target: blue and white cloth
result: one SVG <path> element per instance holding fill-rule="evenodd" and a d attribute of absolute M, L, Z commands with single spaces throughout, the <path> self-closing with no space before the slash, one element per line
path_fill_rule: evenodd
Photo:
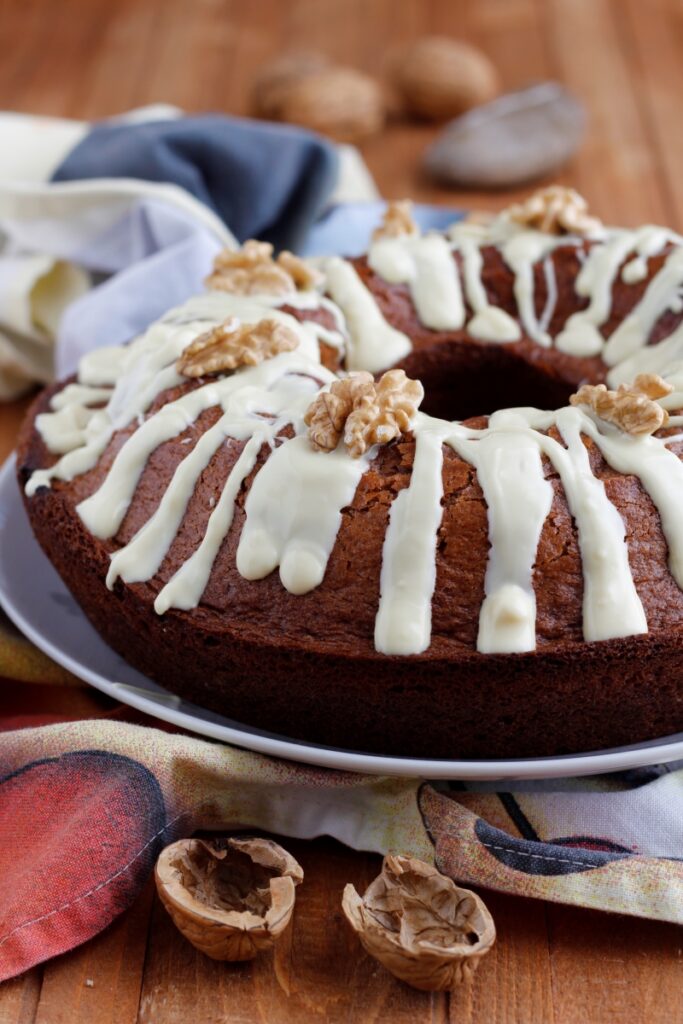
<path fill-rule="evenodd" d="M 271 241 L 277 247 L 303 251 L 317 218 L 343 200 L 375 200 L 378 192 L 358 153 L 350 147 L 339 147 L 305 130 L 215 115 L 185 117 L 176 108 L 153 107 L 96 125 L 12 114 L 0 115 L 0 400 L 14 398 L 32 385 L 71 371 L 85 348 L 123 342 L 138 333 L 169 308 L 199 291 L 216 252 L 252 236 Z M 342 237 L 331 246 L 328 221 L 323 221 L 323 234 L 331 248 L 344 248 Z"/>

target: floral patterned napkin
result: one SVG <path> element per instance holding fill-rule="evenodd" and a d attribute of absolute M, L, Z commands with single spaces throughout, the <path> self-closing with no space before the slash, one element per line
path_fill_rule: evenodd
<path fill-rule="evenodd" d="M 4 718 L 0 688 L 0 730 L 0 773 L 0 981 L 92 938 L 136 899 L 164 845 L 198 830 L 263 830 L 302 839 L 327 834 L 358 850 L 407 853 L 431 862 L 459 881 L 515 894 L 683 923 L 683 763 L 600 777 L 516 784 L 513 792 L 497 791 L 495 784 L 433 783 L 417 779 L 364 776 L 305 766 L 278 760 L 167 729 L 125 707 L 95 719 L 53 721 L 48 726 L 28 710 L 21 720 Z M 74 685 L 77 681 L 47 659 L 0 618 L 0 686 L 9 689 L 27 683 Z"/>

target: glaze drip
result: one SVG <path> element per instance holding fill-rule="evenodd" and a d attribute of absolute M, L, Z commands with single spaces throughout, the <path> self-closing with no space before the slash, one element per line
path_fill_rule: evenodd
<path fill-rule="evenodd" d="M 485 579 L 485 595 L 480 614 L 477 647 L 482 653 L 523 652 L 535 649 L 536 602 L 533 587 L 533 569 L 542 528 L 552 503 L 553 490 L 544 476 L 538 443 L 522 411 L 506 410 L 494 414 L 490 419 L 488 428 L 475 439 L 462 437 L 455 431 L 446 442 L 475 467 L 488 509 L 490 550 Z"/>
<path fill-rule="evenodd" d="M 332 454 L 314 451 L 305 435 L 287 441 L 275 450 L 256 477 L 246 501 L 246 519 L 237 551 L 237 568 L 244 578 L 250 580 L 262 579 L 279 566 L 280 579 L 285 589 L 294 594 L 304 594 L 321 584 L 341 523 L 341 509 L 352 503 L 358 484 L 367 466 L 367 456 L 352 460 L 341 445 Z"/>
<path fill-rule="evenodd" d="M 460 258 L 461 270 L 447 259 L 445 240 L 438 235 L 381 237 L 372 244 L 367 259 L 372 269 L 388 283 L 408 283 L 416 313 L 425 328 L 443 331 L 464 329 L 475 339 L 504 345 L 518 340 L 525 335 L 543 348 L 553 346 L 575 357 L 601 356 L 610 369 L 609 383 L 631 378 L 643 370 L 650 358 L 647 343 L 652 327 L 667 309 L 681 304 L 677 294 L 683 283 L 683 238 L 663 228 L 647 225 L 636 230 L 610 229 L 588 240 L 570 235 L 551 235 L 519 225 L 503 215 L 486 225 L 458 221 L 448 232 L 451 247 Z M 554 340 L 548 332 L 558 296 L 552 254 L 559 246 L 574 248 L 582 266 L 575 283 L 576 294 L 588 300 L 587 308 L 572 315 Z M 391 326 L 378 320 L 379 308 L 364 310 L 365 297 L 344 297 L 339 289 L 343 278 L 349 295 L 355 290 L 361 295 L 364 287 L 349 265 L 338 259 L 333 262 L 330 292 L 340 305 L 349 302 L 350 319 L 366 324 L 367 333 L 388 336 L 397 359 L 406 354 L 391 333 Z M 601 333 L 611 314 L 613 286 L 620 270 L 624 284 L 636 284 L 648 275 L 648 259 L 673 246 L 673 251 L 650 283 L 644 297 L 609 338 Z M 489 301 L 482 277 L 484 262 L 482 251 L 487 245 L 496 247 L 514 276 L 513 288 L 517 307 L 517 319 Z M 348 366 L 352 368 L 384 369 L 387 362 L 375 356 L 366 336 L 359 347 L 371 354 L 366 366 L 360 353 Z M 536 311 L 534 269 L 540 262 L 546 286 L 546 304 L 539 316 Z M 465 324 L 464 298 L 473 312 Z M 359 337 L 359 327 L 351 326 L 352 333 Z M 354 319 L 354 307 L 360 311 Z"/>
<path fill-rule="evenodd" d="M 441 518 L 441 501 L 443 494 L 442 467 L 443 460 L 442 443 L 443 423 L 418 413 L 419 430 L 416 434 L 415 458 L 409 486 L 400 492 L 393 502 L 383 548 L 379 605 L 375 625 L 375 648 L 382 653 L 407 655 L 421 653 L 429 647 L 431 640 L 431 602 L 436 580 L 436 553 L 437 533 Z"/>
<path fill-rule="evenodd" d="M 443 235 L 431 234 L 424 237 L 405 235 L 394 238 L 381 238 L 373 243 L 368 254 L 368 262 L 371 268 L 385 280 L 395 284 L 408 284 L 418 316 L 424 326 L 436 330 L 460 329 L 464 324 L 465 312 L 459 276 L 450 247 Z"/>
<path fill-rule="evenodd" d="M 334 257 L 328 260 L 325 268 L 327 290 L 345 317 L 349 339 L 347 349 L 346 369 L 350 371 L 365 369 L 373 373 L 379 372 L 398 362 L 411 351 L 412 345 L 407 336 L 387 323 L 374 297 L 361 280 L 351 263 L 340 258 Z"/>
<path fill-rule="evenodd" d="M 175 309 L 128 346 L 92 352 L 81 361 L 77 381 L 60 391 L 35 424 L 49 450 L 59 457 L 51 468 L 34 472 L 26 487 L 29 496 L 55 479 L 67 480 L 93 469 L 116 431 L 129 432 L 100 487 L 77 507 L 84 525 L 99 539 L 117 537 L 148 461 L 161 445 L 181 442 L 183 453 L 155 511 L 132 539 L 112 555 L 107 582 L 141 583 L 154 577 L 171 549 L 203 472 L 226 443 L 241 446 L 197 547 L 156 596 L 156 612 L 194 608 L 200 603 L 222 544 L 233 523 L 235 504 L 247 478 L 260 464 L 247 495 L 236 558 L 237 569 L 246 580 L 260 580 L 278 568 L 283 587 L 296 596 L 309 593 L 323 581 L 344 515 L 377 451 L 352 459 L 342 443 L 331 453 L 314 451 L 305 435 L 304 415 L 313 398 L 336 378 L 319 361 L 320 341 L 346 351 L 348 368 L 378 371 L 398 362 L 410 352 L 411 341 L 389 323 L 350 262 L 335 257 L 326 263 L 326 298 L 316 293 L 246 297 L 212 292 Z M 583 635 L 590 642 L 647 632 L 647 622 L 630 567 L 626 529 L 601 480 L 592 471 L 586 441 L 594 442 L 610 468 L 638 477 L 659 512 L 673 578 L 683 590 L 683 465 L 668 446 L 679 437 L 627 436 L 580 405 L 550 412 L 524 408 L 499 411 L 480 429 L 419 414 L 413 420 L 415 451 L 411 479 L 392 502 L 384 543 L 375 628 L 375 649 L 387 655 L 418 655 L 430 648 L 443 494 L 444 445 L 473 467 L 487 506 L 490 545 L 476 646 L 481 653 L 525 653 L 536 647 L 535 563 L 541 536 L 555 496 L 548 471 L 556 471 L 576 527 L 584 580 Z M 569 319 L 554 344 L 573 355 L 600 354 L 610 367 L 610 385 L 644 371 L 669 373 L 675 389 L 661 404 L 675 411 L 683 406 L 683 325 L 654 347 L 646 344 L 652 328 L 667 309 L 678 307 L 683 279 L 683 240 L 659 228 L 609 232 L 601 241 L 552 236 L 499 221 L 488 227 L 454 225 L 448 242 L 438 236 L 385 238 L 372 245 L 369 265 L 388 281 L 407 283 L 422 323 L 435 330 L 457 330 L 465 324 L 465 298 L 472 312 L 465 329 L 475 337 L 504 345 L 526 335 L 545 347 L 553 344 L 548 332 L 558 298 L 552 252 L 559 245 L 573 245 L 583 262 L 575 287 L 589 305 Z M 189 391 L 175 361 L 198 334 L 230 318 L 246 324 L 268 316 L 283 320 L 297 335 L 298 348 L 229 374 L 201 380 Z M 490 303 L 482 282 L 483 246 L 496 243 L 513 274 L 519 321 Z M 626 284 L 642 281 L 650 257 L 674 246 L 633 310 L 608 339 L 601 333 L 610 316 L 612 287 L 619 271 Z M 291 317 L 280 306 L 331 312 L 335 329 Z M 534 267 L 541 260 L 548 299 L 539 315 L 533 293 Z M 208 429 L 197 430 L 197 419 L 213 408 L 217 413 Z M 170 401 L 152 408 L 170 388 Z M 672 416 L 671 426 L 683 426 L 683 416 Z"/>

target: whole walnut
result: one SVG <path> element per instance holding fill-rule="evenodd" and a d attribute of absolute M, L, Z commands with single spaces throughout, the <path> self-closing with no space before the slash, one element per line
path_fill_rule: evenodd
<path fill-rule="evenodd" d="M 262 117 L 297 124 L 329 136 L 341 142 L 355 143 L 379 131 L 385 121 L 385 102 L 382 88 L 373 78 L 355 69 L 325 65 L 324 58 L 316 58 L 313 54 L 298 57 L 284 58 L 263 70 L 254 83 L 252 96 L 255 112 Z"/>
<path fill-rule="evenodd" d="M 394 57 L 391 71 L 393 84 L 406 109 L 412 113 L 431 120 L 448 120 L 471 108 L 490 101 L 499 92 L 500 82 L 496 68 L 483 53 L 471 45 L 445 37 L 422 37 L 409 45 Z"/>
<path fill-rule="evenodd" d="M 329 67 L 329 61 L 323 54 L 312 52 L 290 52 L 261 67 L 252 87 L 251 101 L 254 112 L 260 117 L 276 120 L 281 120 L 283 101 L 287 90 L 292 84 Z"/>

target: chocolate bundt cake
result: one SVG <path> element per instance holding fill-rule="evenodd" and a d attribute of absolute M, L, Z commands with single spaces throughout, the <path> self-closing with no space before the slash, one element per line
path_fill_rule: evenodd
<path fill-rule="evenodd" d="M 181 696 L 252 726 L 312 742 L 402 756 L 487 758 L 556 755 L 637 742 L 683 730 L 683 273 L 683 238 L 664 228 L 606 229 L 589 214 L 577 193 L 554 187 L 488 221 L 458 221 L 447 234 L 419 234 L 406 204 L 392 204 L 365 257 L 308 263 L 256 241 L 218 257 L 206 294 L 177 307 L 127 346 L 95 350 L 82 358 L 77 375 L 40 395 L 22 430 L 17 465 L 34 534 L 96 628 L 129 662 Z"/>

